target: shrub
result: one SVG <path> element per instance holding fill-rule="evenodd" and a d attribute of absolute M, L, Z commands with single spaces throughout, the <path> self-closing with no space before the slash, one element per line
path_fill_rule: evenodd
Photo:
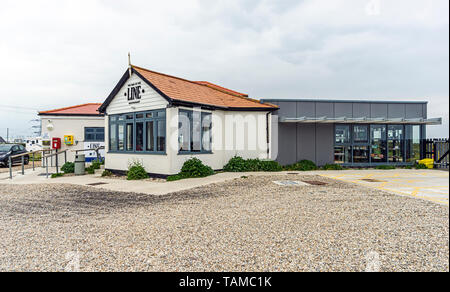
<path fill-rule="evenodd" d="M 344 169 L 341 165 L 337 164 L 327 164 L 323 166 L 323 170 L 344 170 Z"/>
<path fill-rule="evenodd" d="M 129 167 L 129 169 L 127 173 L 127 180 L 140 180 L 149 178 L 149 177 L 145 169 L 141 163 L 139 162 L 133 162 Z"/>
<path fill-rule="evenodd" d="M 416 164 L 415 167 L 417 169 L 428 169 L 428 167 L 424 164 Z"/>
<path fill-rule="evenodd" d="M 407 169 L 413 169 L 413 166 L 409 165 L 408 165 L 403 168 Z"/>
<path fill-rule="evenodd" d="M 70 173 L 74 173 L 75 171 L 75 164 L 71 162 L 67 162 L 61 167 L 61 171 L 62 171 L 67 174 Z"/>
<path fill-rule="evenodd" d="M 391 165 L 380 165 L 375 167 L 377 168 L 375 169 L 383 170 L 387 170 L 396 169 L 396 167 Z"/>
<path fill-rule="evenodd" d="M 167 181 L 173 181 L 190 178 L 206 177 L 214 174 L 214 170 L 210 167 L 206 165 L 203 164 L 202 161 L 196 158 L 193 158 L 188 160 L 184 163 L 180 173 L 176 175 L 170 176 L 167 179 Z"/>
<path fill-rule="evenodd" d="M 94 162 L 93 160 L 91 164 L 90 168 L 91 167 L 95 170 L 100 169 L 102 164 L 98 160 L 94 160 Z"/>
<path fill-rule="evenodd" d="M 214 174 L 214 172 L 212 168 L 203 164 L 202 161 L 196 158 L 193 158 L 188 160 L 184 163 L 180 174 L 189 177 L 206 177 Z"/>
<path fill-rule="evenodd" d="M 108 170 L 104 170 L 101 176 L 104 177 L 108 177 L 113 175 L 113 173 L 112 172 Z"/>
<path fill-rule="evenodd" d="M 272 172 L 281 171 L 282 169 L 281 165 L 278 164 L 278 162 L 270 160 L 250 159 L 245 160 L 241 157 L 235 156 L 225 165 L 224 170 L 226 172 L 258 172 L 256 171 Z"/>
<path fill-rule="evenodd" d="M 90 167 L 86 168 L 86 172 L 89 174 L 95 174 L 95 169 L 91 166 L 93 165 L 89 166 Z"/>
<path fill-rule="evenodd" d="M 54 178 L 56 178 L 61 177 L 65 175 L 62 173 L 55 173 L 51 175 L 52 180 Z"/>
<path fill-rule="evenodd" d="M 285 167 L 286 170 L 291 171 L 309 171 L 316 170 L 318 169 L 315 163 L 311 161 L 307 160 L 303 160 L 295 164 L 288 166 Z"/>
<path fill-rule="evenodd" d="M 246 162 L 242 157 L 236 156 L 232 158 L 231 158 L 229 162 L 224 166 L 224 171 L 227 172 L 243 172 L 247 171 L 247 166 Z"/>

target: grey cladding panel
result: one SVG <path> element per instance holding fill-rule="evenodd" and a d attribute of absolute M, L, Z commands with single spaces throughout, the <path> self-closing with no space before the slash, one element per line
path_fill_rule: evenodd
<path fill-rule="evenodd" d="M 321 117 L 334 118 L 334 104 L 330 102 L 320 102 L 316 103 L 316 117 L 319 118 Z"/>
<path fill-rule="evenodd" d="M 335 118 L 340 118 L 344 117 L 351 118 L 353 110 L 352 109 L 352 103 L 336 103 L 334 104 Z"/>
<path fill-rule="evenodd" d="M 309 117 L 314 118 L 315 116 L 315 111 L 316 103 L 314 102 L 297 102 L 297 117 Z"/>
<path fill-rule="evenodd" d="M 281 117 L 286 117 L 295 118 L 297 113 L 296 110 L 296 102 L 279 102 L 279 104 L 278 104 L 280 108 L 278 112 L 278 115 Z"/>
<path fill-rule="evenodd" d="M 298 146 L 297 151 L 297 156 L 296 160 L 298 161 L 306 159 L 307 160 L 316 161 L 316 124 L 298 124 L 297 131 L 297 142 Z"/>
<path fill-rule="evenodd" d="M 316 129 L 316 163 L 319 167 L 329 163 L 330 164 L 334 163 L 334 125 L 317 124 Z"/>
<path fill-rule="evenodd" d="M 387 118 L 388 114 L 388 106 L 387 104 L 375 103 L 373 104 L 371 104 L 371 118 Z"/>
<path fill-rule="evenodd" d="M 296 140 L 297 140 L 296 125 L 295 123 L 289 124 L 281 124 L 280 122 L 278 129 L 278 156 L 276 160 L 282 165 L 286 165 L 291 163 L 296 160 L 296 149 L 297 145 Z"/>
<path fill-rule="evenodd" d="M 370 109 L 370 104 L 368 103 L 353 103 L 353 118 L 370 117 L 371 114 Z"/>
<path fill-rule="evenodd" d="M 388 104 L 388 118 L 405 118 L 405 104 Z"/>
<path fill-rule="evenodd" d="M 423 116 L 423 105 L 421 104 L 406 104 L 406 118 L 410 119 L 413 118 L 422 118 Z"/>

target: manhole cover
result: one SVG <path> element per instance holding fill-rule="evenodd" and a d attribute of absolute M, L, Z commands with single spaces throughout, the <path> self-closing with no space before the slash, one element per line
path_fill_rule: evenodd
<path fill-rule="evenodd" d="M 307 184 L 303 182 L 297 181 L 273 181 L 273 183 L 274 183 L 281 186 L 307 186 Z"/>
<path fill-rule="evenodd" d="M 319 181 L 302 181 L 307 184 L 312 185 L 320 186 L 327 185 L 327 183 Z"/>
<path fill-rule="evenodd" d="M 384 181 L 373 179 L 360 179 L 363 181 L 374 183 L 375 183 L 386 182 Z"/>
<path fill-rule="evenodd" d="M 89 186 L 96 186 L 108 184 L 109 183 L 100 182 L 96 183 L 86 184 Z"/>

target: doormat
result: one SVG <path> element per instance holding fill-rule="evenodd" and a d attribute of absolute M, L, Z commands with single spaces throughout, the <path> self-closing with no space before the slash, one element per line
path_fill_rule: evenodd
<path fill-rule="evenodd" d="M 99 183 L 95 183 L 87 184 L 87 186 L 94 186 L 105 185 L 109 183 L 101 182 L 97 182 Z"/>
<path fill-rule="evenodd" d="M 309 184 L 299 181 L 273 181 L 273 183 L 274 183 L 281 186 L 306 186 Z"/>
<path fill-rule="evenodd" d="M 321 186 L 327 185 L 327 183 L 319 181 L 302 181 L 305 183 L 310 185 Z"/>
<path fill-rule="evenodd" d="M 378 183 L 385 182 L 387 181 L 383 181 L 375 179 L 362 179 L 360 180 L 373 183 Z"/>

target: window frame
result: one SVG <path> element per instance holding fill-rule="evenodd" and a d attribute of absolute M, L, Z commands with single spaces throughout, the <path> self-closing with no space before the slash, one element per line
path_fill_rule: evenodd
<path fill-rule="evenodd" d="M 189 150 L 180 150 L 179 133 L 180 135 L 180 124 L 178 127 L 178 155 L 185 155 L 208 154 L 213 154 L 212 147 L 212 133 L 213 127 L 212 116 L 212 112 L 197 111 L 185 109 L 179 109 L 178 118 L 180 117 L 180 113 L 186 114 L 189 120 L 190 127 L 189 132 L 190 130 L 189 141 Z M 200 151 L 192 151 L 192 147 L 193 127 L 193 116 L 194 112 L 199 113 L 201 121 L 200 122 Z M 203 144 L 204 140 L 203 123 L 205 117 L 210 116 L 210 122 L 209 133 L 210 137 L 209 146 L 210 150 L 205 150 Z"/>
<path fill-rule="evenodd" d="M 128 113 L 110 115 L 108 122 L 110 131 L 112 125 L 118 125 L 115 127 L 116 135 L 116 150 L 112 150 L 110 136 L 109 134 L 108 140 L 109 146 L 108 153 L 127 154 L 156 155 L 167 155 L 167 130 L 166 109 L 156 109 L 158 110 L 143 111 Z M 156 146 L 157 144 L 157 136 L 156 134 L 158 122 L 163 122 L 166 127 L 164 135 L 166 141 L 163 151 L 158 151 Z M 153 122 L 153 131 L 154 135 L 153 139 L 154 145 L 154 150 L 150 152 L 147 148 L 147 136 L 148 122 Z M 143 123 L 143 151 L 136 151 L 137 142 L 137 123 Z M 132 134 L 133 144 L 132 150 L 127 150 L 127 143 L 128 129 L 127 124 L 132 124 L 133 132 Z M 124 149 L 119 151 L 119 125 L 123 125 L 124 129 Z M 128 118 L 130 115 L 132 119 Z M 150 117 L 146 116 L 150 114 Z"/>
<path fill-rule="evenodd" d="M 105 139 L 105 127 L 84 127 L 84 142 L 106 142 Z M 88 132 L 88 130 L 95 130 L 91 133 L 88 134 L 94 135 L 95 138 L 93 139 L 89 139 L 87 138 Z M 100 133 L 97 132 L 97 130 L 99 130 L 102 129 L 103 131 L 103 139 L 98 139 L 97 137 Z"/>

